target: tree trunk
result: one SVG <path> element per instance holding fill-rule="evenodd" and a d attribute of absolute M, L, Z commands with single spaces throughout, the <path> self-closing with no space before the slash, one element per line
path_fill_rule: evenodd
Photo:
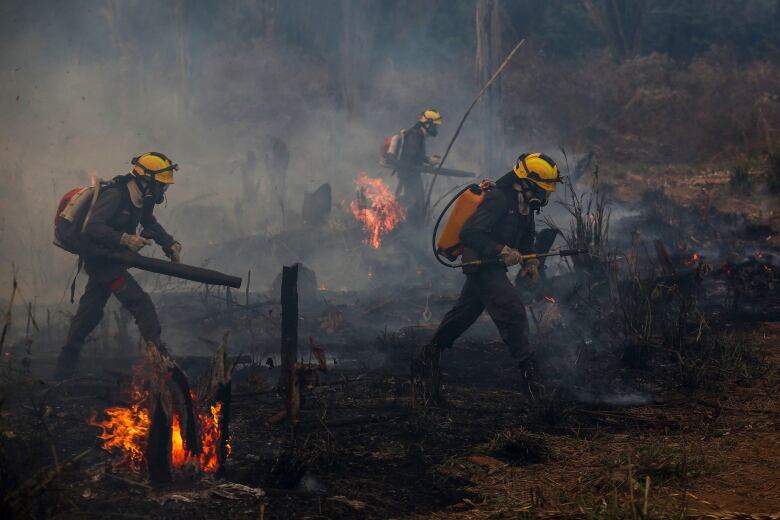
<path fill-rule="evenodd" d="M 499 0 L 477 0 L 476 11 L 476 25 L 477 47 L 476 62 L 478 83 L 480 87 L 487 82 L 500 65 L 503 57 L 501 38 L 501 23 L 499 11 Z M 500 77 L 486 92 L 482 108 L 483 141 L 482 174 L 488 177 L 495 177 L 499 175 L 505 162 L 502 157 L 504 146 L 503 126 L 501 120 L 501 82 Z"/>
<path fill-rule="evenodd" d="M 186 0 L 178 0 L 173 5 L 173 18 L 176 30 L 176 115 L 180 122 L 184 123 L 189 110 L 189 77 L 190 63 L 188 39 L 187 37 L 188 29 L 187 19 L 188 17 Z"/>
<path fill-rule="evenodd" d="M 358 0 L 341 0 L 342 26 L 340 44 L 340 59 L 339 63 L 343 105 L 348 112 L 353 114 L 359 110 L 369 84 L 372 56 L 371 51 L 372 45 L 371 36 L 373 35 L 371 13 L 378 11 L 371 3 Z"/>
<path fill-rule="evenodd" d="M 278 10 L 278 0 L 264 0 L 262 6 L 263 41 L 267 44 L 273 44 L 275 40 L 275 26 L 276 14 Z"/>
<path fill-rule="evenodd" d="M 600 7 L 592 0 L 581 0 L 584 8 L 596 27 L 608 43 L 613 55 L 616 60 L 623 60 L 634 55 L 644 15 L 647 9 L 647 0 L 604 0 Z"/>

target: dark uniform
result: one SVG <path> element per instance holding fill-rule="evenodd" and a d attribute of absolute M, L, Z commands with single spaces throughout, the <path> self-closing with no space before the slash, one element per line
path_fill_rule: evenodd
<path fill-rule="evenodd" d="M 144 341 L 160 344 L 161 328 L 155 308 L 149 296 L 123 266 L 100 258 L 87 256 L 84 260 L 84 268 L 89 278 L 84 294 L 80 299 L 78 309 L 71 322 L 66 344 L 61 351 L 58 369 L 65 372 L 74 369 L 86 337 L 96 328 L 103 316 L 103 309 L 112 293 L 134 317 Z M 131 200 L 127 184 L 133 181 L 131 176 L 118 176 L 102 188 L 81 236 L 102 247 L 118 250 L 126 249 L 119 243 L 123 233 L 136 234 L 139 224 L 167 253 L 175 242 L 174 238 L 166 232 L 151 213 L 135 206 Z"/>
<path fill-rule="evenodd" d="M 501 263 L 463 269 L 467 278 L 457 303 L 444 317 L 433 338 L 431 344 L 438 349 L 447 348 L 476 321 L 485 309 L 497 327 L 500 335 L 514 357 L 525 357 L 531 353 L 528 342 L 528 324 L 524 306 L 506 274 L 507 269 Z M 518 250 L 524 254 L 533 252 L 535 229 L 533 212 L 520 213 L 518 205 L 518 192 L 512 187 L 515 174 L 511 172 L 497 182 L 496 186 L 487 192 L 484 200 L 475 213 L 466 222 L 460 234 L 461 240 L 465 248 L 463 256 L 464 261 L 480 259 L 495 259 L 505 245 Z"/>
<path fill-rule="evenodd" d="M 426 153 L 425 132 L 421 123 L 417 123 L 404 132 L 403 145 L 401 149 L 399 159 L 403 165 L 397 169 L 399 180 L 398 192 L 407 209 L 410 221 L 418 221 L 422 218 L 424 199 L 424 189 L 421 172 L 413 166 L 423 166 L 428 159 Z"/>

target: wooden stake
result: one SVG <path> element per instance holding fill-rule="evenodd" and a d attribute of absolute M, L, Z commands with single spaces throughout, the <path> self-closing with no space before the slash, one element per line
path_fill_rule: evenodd
<path fill-rule="evenodd" d="M 281 345 L 281 372 L 279 382 L 280 387 L 289 389 L 290 374 L 298 356 L 298 299 L 297 286 L 298 264 L 283 267 L 281 291 L 282 318 Z"/>
<path fill-rule="evenodd" d="M 2 355 L 3 345 L 12 320 L 12 310 L 14 302 L 15 297 L 18 289 L 18 285 L 17 280 L 14 274 L 12 289 L 12 293 L 5 316 L 5 322 L 3 326 L 2 332 L 0 336 L 0 355 Z"/>
<path fill-rule="evenodd" d="M 630 505 L 631 509 L 632 517 L 635 520 L 637 519 L 637 514 L 635 504 L 634 492 L 633 485 L 633 475 L 631 457 L 629 453 L 628 458 L 628 480 L 630 501 Z"/>

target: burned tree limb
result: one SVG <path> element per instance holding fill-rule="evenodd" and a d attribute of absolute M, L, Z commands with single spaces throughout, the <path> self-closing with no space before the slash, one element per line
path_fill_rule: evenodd
<path fill-rule="evenodd" d="M 164 349 L 150 342 L 147 346 L 145 355 L 150 374 L 151 421 L 145 454 L 150 479 L 154 482 L 165 482 L 171 480 L 171 434 L 174 416 L 178 417 L 183 441 L 188 452 L 197 455 L 202 451 L 189 383 L 185 374 Z"/>
<path fill-rule="evenodd" d="M 217 468 L 216 472 L 217 476 L 223 476 L 225 471 L 225 463 L 229 452 L 231 389 L 231 379 L 233 367 L 229 366 L 227 356 L 227 347 L 229 332 L 225 332 L 212 361 L 208 394 L 214 402 L 213 406 L 218 412 L 217 426 L 219 434 L 217 440 L 216 450 Z"/>
<path fill-rule="evenodd" d="M 155 483 L 161 483 L 171 481 L 171 447 L 170 443 L 171 437 L 171 418 L 164 408 L 162 397 L 158 394 L 154 401 L 154 409 L 152 413 L 146 452 L 146 459 L 147 467 L 151 481 Z"/>

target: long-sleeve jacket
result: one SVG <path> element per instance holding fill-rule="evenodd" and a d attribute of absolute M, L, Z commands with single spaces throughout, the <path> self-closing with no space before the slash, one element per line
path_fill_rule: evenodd
<path fill-rule="evenodd" d="M 409 165 L 422 165 L 427 161 L 425 137 L 424 131 L 419 123 L 404 131 L 404 135 L 403 146 L 400 152 L 400 161 Z"/>
<path fill-rule="evenodd" d="M 533 253 L 535 234 L 535 225 L 533 211 L 525 215 L 518 212 L 517 192 L 511 186 L 495 186 L 486 192 L 485 198 L 476 211 L 464 224 L 460 234 L 460 238 L 465 248 L 471 249 L 482 259 L 495 258 L 505 245 L 516 249 L 523 253 Z"/>
<path fill-rule="evenodd" d="M 154 241 L 167 251 L 175 241 L 173 237 L 167 233 L 151 212 L 144 218 L 142 208 L 138 208 L 132 203 L 127 184 L 131 179 L 127 176 L 118 176 L 111 181 L 101 186 L 101 190 L 95 203 L 88 221 L 82 232 L 82 236 L 99 245 L 113 249 L 120 249 L 120 240 L 123 233 L 136 234 L 139 224 L 153 237 Z"/>

